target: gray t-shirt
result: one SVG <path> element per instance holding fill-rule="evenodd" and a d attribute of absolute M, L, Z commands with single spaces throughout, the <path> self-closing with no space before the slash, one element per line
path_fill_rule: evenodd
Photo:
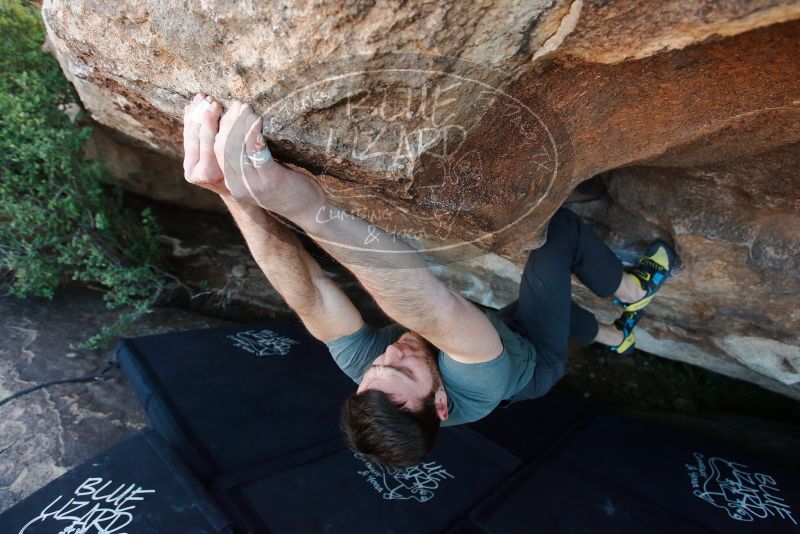
<path fill-rule="evenodd" d="M 509 398 L 527 385 L 533 374 L 535 363 L 535 349 L 529 341 L 509 328 L 498 316 L 489 311 L 486 315 L 497 331 L 503 345 L 503 352 L 497 357 L 487 362 L 467 364 L 456 361 L 442 351 L 438 352 L 438 364 L 444 387 L 448 396 L 449 416 L 441 426 L 451 426 L 476 421 L 486 416 L 503 400 Z M 326 343 L 337 365 L 358 384 L 368 368 L 376 358 L 384 352 L 387 346 L 395 342 L 406 329 L 396 324 L 377 329 L 366 324 L 356 332 Z"/>

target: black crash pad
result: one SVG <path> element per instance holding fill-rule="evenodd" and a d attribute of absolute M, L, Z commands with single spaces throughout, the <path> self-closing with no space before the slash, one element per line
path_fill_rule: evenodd
<path fill-rule="evenodd" d="M 338 427 L 340 405 L 356 386 L 336 366 L 325 347 L 295 324 L 272 320 L 259 326 L 203 330 L 125 340 L 118 347 L 118 355 L 154 426 L 186 460 L 193 472 L 213 487 L 213 494 L 234 523 L 246 532 L 435 532 L 449 529 L 490 532 L 797 532 L 800 480 L 796 472 L 701 438 L 608 414 L 597 415 L 583 400 L 556 392 L 496 410 L 485 419 L 464 427 L 444 428 L 429 463 L 407 473 L 370 466 L 344 447 Z"/>
<path fill-rule="evenodd" d="M 505 480 L 520 464 L 519 460 L 476 433 L 466 428 L 447 428 L 442 430 L 433 451 L 427 460 L 416 467 L 395 469 L 374 465 L 346 448 L 341 440 L 333 440 L 325 446 L 301 452 L 269 465 L 260 466 L 222 479 L 215 486 L 214 493 L 243 532 L 264 533 L 326 532 L 331 533 L 378 532 L 439 533 L 450 527 L 466 516 L 471 507 Z"/>
<path fill-rule="evenodd" d="M 151 424 L 175 448 L 197 476 L 204 481 L 319 444 L 339 435 L 339 411 L 345 397 L 357 387 L 334 363 L 326 347 L 294 323 L 274 320 L 251 326 L 197 330 L 127 339 L 117 345 L 116 352 L 124 371 L 148 414 Z M 554 392 L 543 398 L 513 404 L 470 426 L 524 461 L 536 458 L 588 413 L 589 404 L 575 396 Z"/>
<path fill-rule="evenodd" d="M 247 466 L 266 462 L 281 455 L 321 443 L 339 434 L 339 411 L 345 397 L 357 387 L 334 363 L 325 345 L 314 339 L 301 327 L 293 323 L 275 320 L 268 323 L 242 327 L 205 329 L 122 340 L 115 349 L 121 366 L 134 388 L 147 413 L 152 426 L 171 444 L 201 480 L 207 481 L 220 474 L 234 472 Z"/>
<path fill-rule="evenodd" d="M 596 413 L 596 409 L 586 400 L 576 395 L 558 391 L 551 391 L 545 396 L 532 400 L 516 402 L 504 408 L 498 408 L 486 417 L 468 426 L 502 447 L 525 462 L 536 459 L 565 440 L 581 426 L 581 422 L 589 419 Z"/>
<path fill-rule="evenodd" d="M 470 515 L 473 522 L 489 533 L 512 532 L 599 532 L 603 533 L 676 532 L 756 533 L 800 532 L 798 512 L 800 508 L 800 476 L 793 470 L 697 436 L 611 414 L 602 414 L 593 419 L 552 456 L 529 466 L 483 503 Z"/>
<path fill-rule="evenodd" d="M 230 523 L 209 498 L 206 492 L 159 436 L 153 430 L 145 429 L 94 458 L 68 472 L 0 515 L 0 532 L 7 534 L 70 534 L 104 532 L 109 533 L 162 534 L 167 533 L 232 533 Z"/>
<path fill-rule="evenodd" d="M 562 533 L 625 534 L 690 534 L 711 532 L 654 504 L 638 495 L 575 467 L 555 460 L 549 460 L 528 468 L 489 501 L 472 514 L 472 522 L 480 527 L 480 531 L 494 534 L 519 532 L 557 534 Z"/>

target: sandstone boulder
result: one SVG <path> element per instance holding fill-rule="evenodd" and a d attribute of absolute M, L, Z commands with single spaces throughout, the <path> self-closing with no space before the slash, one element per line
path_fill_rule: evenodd
<path fill-rule="evenodd" d="M 595 201 L 573 206 L 577 211 L 596 223 L 600 232 L 621 257 L 632 259 L 655 237 L 665 238 L 675 243 L 683 265 L 664 292 L 649 307 L 636 343 L 643 350 L 683 361 L 689 361 L 781 391 L 800 399 L 800 247 L 800 197 L 795 190 L 800 166 L 800 144 L 793 144 L 753 157 L 740 158 L 727 163 L 686 168 L 636 167 L 616 170 L 604 179 L 609 193 Z M 579 292 L 582 302 L 598 310 L 603 304 L 586 291 Z"/>
<path fill-rule="evenodd" d="M 474 300 L 497 307 L 512 298 L 526 251 L 539 245 L 546 221 L 581 183 L 602 172 L 606 194 L 575 208 L 593 219 L 624 257 L 631 260 L 654 235 L 674 240 L 685 266 L 652 310 L 639 345 L 660 355 L 692 361 L 800 397 L 800 343 L 797 336 L 800 197 L 797 192 L 800 131 L 800 3 L 793 1 L 538 0 L 531 2 L 298 2 L 240 4 L 211 0 L 183 8 L 156 1 L 102 3 L 97 0 L 45 0 L 42 9 L 51 48 L 96 120 L 170 158 L 180 157 L 182 105 L 196 92 L 212 93 L 224 103 L 243 99 L 265 116 L 264 131 L 279 158 L 315 173 L 337 203 L 426 249 L 436 269 Z M 152 195 L 157 188 L 141 187 L 137 190 Z M 168 200 L 182 201 L 177 188 Z"/>

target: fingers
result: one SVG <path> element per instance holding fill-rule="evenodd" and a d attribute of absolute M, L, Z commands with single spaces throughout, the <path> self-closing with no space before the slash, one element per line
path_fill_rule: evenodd
<path fill-rule="evenodd" d="M 229 190 L 225 189 L 223 175 L 214 152 L 214 143 L 218 128 L 219 118 L 222 110 L 221 105 L 210 96 L 198 93 L 184 109 L 184 148 L 185 152 L 184 165 L 185 179 L 191 183 L 208 189 L 219 194 L 227 194 Z"/>
<path fill-rule="evenodd" d="M 234 102 L 220 121 L 220 131 L 214 148 L 219 162 L 222 167 L 226 186 L 237 199 L 259 204 L 257 188 L 259 184 L 258 174 L 247 157 L 248 146 L 253 147 L 260 132 L 261 120 L 248 105 L 240 102 Z"/>
<path fill-rule="evenodd" d="M 255 141 L 255 137 L 260 133 L 261 120 L 255 114 L 249 105 L 236 102 L 229 112 L 230 117 L 227 125 L 228 142 L 226 148 L 235 150 L 243 154 L 247 154 L 248 144 L 251 148 Z"/>
<path fill-rule="evenodd" d="M 184 167 L 185 177 L 188 179 L 194 167 L 197 163 L 199 156 L 200 149 L 198 136 L 199 132 L 200 124 L 193 119 L 193 115 L 197 105 L 206 97 L 199 92 L 188 105 L 184 109 L 184 130 L 183 134 L 185 159 L 184 157 Z"/>
<path fill-rule="evenodd" d="M 260 151 L 266 147 L 261 131 L 262 123 L 261 118 L 256 116 L 251 111 L 250 116 L 246 116 L 244 122 L 247 127 L 244 138 L 245 150 L 247 155 L 251 155 Z"/>
<path fill-rule="evenodd" d="M 207 97 L 206 101 L 208 105 L 198 109 L 198 117 L 200 126 L 199 133 L 200 154 L 198 163 L 194 169 L 191 178 L 192 182 L 217 192 L 227 192 L 224 183 L 223 173 L 218 163 L 214 150 L 215 139 L 218 132 L 219 120 L 222 109 L 220 104 L 211 97 Z"/>
<path fill-rule="evenodd" d="M 209 106 L 201 115 L 199 125 L 199 160 L 209 165 L 218 166 L 217 160 L 214 151 L 214 145 L 219 126 L 219 119 L 222 111 L 221 106 L 218 102 L 214 101 L 212 97 L 207 97 L 206 101 L 209 101 Z"/>
<path fill-rule="evenodd" d="M 245 127 L 244 138 L 244 147 L 245 153 L 244 164 L 254 169 L 259 181 L 250 187 L 256 190 L 270 179 L 272 166 L 277 165 L 269 151 L 265 140 L 262 133 L 262 119 L 256 115 L 251 111 L 244 110 L 242 117 L 242 121 Z M 258 155 L 258 158 L 247 157 Z"/>
<path fill-rule="evenodd" d="M 214 147 L 215 152 L 219 164 L 224 170 L 225 148 L 231 128 L 238 115 L 238 108 L 240 107 L 241 103 L 237 101 L 230 105 L 221 118 L 219 122 L 219 128 Z"/>
<path fill-rule="evenodd" d="M 238 118 L 243 104 L 238 101 L 234 101 L 229 107 L 220 120 L 219 131 L 221 137 L 227 137 L 230 132 L 232 127 Z"/>

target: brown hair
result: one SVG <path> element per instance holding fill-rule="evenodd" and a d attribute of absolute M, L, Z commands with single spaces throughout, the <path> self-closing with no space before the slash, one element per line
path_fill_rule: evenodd
<path fill-rule="evenodd" d="M 341 427 L 348 445 L 352 449 L 365 455 L 369 461 L 378 464 L 386 464 L 396 467 L 411 466 L 419 464 L 432 448 L 440 426 L 440 420 L 436 412 L 433 391 L 424 399 L 422 409 L 413 412 L 401 410 L 384 391 L 369 389 L 359 394 L 352 395 L 345 401 L 341 414 Z"/>

